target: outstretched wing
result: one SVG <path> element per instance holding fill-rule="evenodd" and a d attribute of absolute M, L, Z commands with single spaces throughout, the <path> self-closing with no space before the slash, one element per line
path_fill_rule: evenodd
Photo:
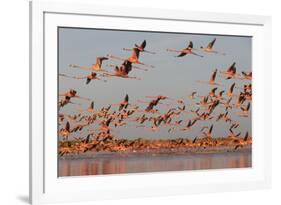
<path fill-rule="evenodd" d="M 209 130 L 209 133 L 212 133 L 213 127 L 213 126 L 212 124 Z"/>
<path fill-rule="evenodd" d="M 92 101 L 90 105 L 90 108 L 93 109 L 94 109 L 94 101 Z"/>
<path fill-rule="evenodd" d="M 108 59 L 107 57 L 97 57 L 96 60 L 96 64 L 100 65 L 101 66 L 103 61 L 105 60 L 109 60 Z"/>
<path fill-rule="evenodd" d="M 187 54 L 183 52 L 181 53 L 176 57 L 182 57 L 186 55 Z"/>
<path fill-rule="evenodd" d="M 217 68 L 213 73 L 211 77 L 211 80 L 214 81 L 215 81 L 216 76 L 217 72 Z"/>
<path fill-rule="evenodd" d="M 245 135 L 244 139 L 242 140 L 247 141 L 249 136 L 248 133 L 248 131 Z"/>
<path fill-rule="evenodd" d="M 129 102 L 129 97 L 127 93 L 124 99 L 125 102 Z"/>
<path fill-rule="evenodd" d="M 236 73 L 236 66 L 235 68 L 236 62 L 234 62 L 228 69 L 228 70 L 226 71 L 231 72 L 235 71 Z"/>
<path fill-rule="evenodd" d="M 232 93 L 234 89 L 235 85 L 235 83 L 233 83 L 230 88 L 230 92 Z"/>
<path fill-rule="evenodd" d="M 192 49 L 193 47 L 193 43 L 194 42 L 190 41 L 188 46 L 187 49 Z"/>
<path fill-rule="evenodd" d="M 146 40 L 144 40 L 141 45 L 140 47 L 144 49 L 146 46 Z"/>
<path fill-rule="evenodd" d="M 66 131 L 70 132 L 70 123 L 67 121 L 65 128 Z"/>
<path fill-rule="evenodd" d="M 87 77 L 86 84 L 89 84 L 91 81 L 91 79 Z"/>
<path fill-rule="evenodd" d="M 208 44 L 207 48 L 212 49 L 213 46 L 216 40 L 216 38 Z"/>

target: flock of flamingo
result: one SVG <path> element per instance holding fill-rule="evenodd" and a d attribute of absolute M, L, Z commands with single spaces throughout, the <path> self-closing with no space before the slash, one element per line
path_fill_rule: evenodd
<path fill-rule="evenodd" d="M 235 151 L 252 145 L 252 138 L 248 132 L 244 133 L 238 132 L 240 124 L 233 119 L 232 115 L 246 118 L 250 116 L 250 109 L 252 98 L 252 72 L 236 73 L 236 64 L 235 62 L 227 68 L 221 70 L 215 69 L 210 74 L 210 79 L 205 81 L 197 81 L 197 83 L 201 83 L 209 86 L 210 92 L 201 96 L 195 91 L 180 99 L 174 99 L 168 96 L 146 96 L 148 101 L 137 100 L 138 104 L 130 101 L 128 93 L 120 102 L 109 104 L 99 109 L 95 108 L 95 104 L 93 100 L 79 95 L 75 89 L 71 89 L 59 94 L 59 99 L 58 108 L 59 112 L 58 117 L 59 126 L 58 131 L 59 139 L 59 155 L 84 153 L 90 151 L 93 153 L 101 151 L 118 152 L 141 152 L 165 150 L 166 151 L 200 151 L 216 149 L 225 149 Z M 106 82 L 112 78 L 120 78 L 124 80 L 141 80 L 136 76 L 129 75 L 134 69 L 138 69 L 147 72 L 155 66 L 145 64 L 139 60 L 140 53 L 148 53 L 154 55 L 158 55 L 154 52 L 146 50 L 146 42 L 145 40 L 139 45 L 135 44 L 131 49 L 123 48 L 124 51 L 130 51 L 133 53 L 126 59 L 111 55 L 96 58 L 96 63 L 89 67 L 71 64 L 69 69 L 81 69 L 90 74 L 83 76 L 71 76 L 60 73 L 60 77 L 77 80 L 81 80 L 88 86 L 95 86 L 92 82 L 97 80 Z M 147 139 L 143 138 L 133 139 L 127 139 L 126 136 L 119 136 L 114 128 L 132 126 L 136 129 L 144 129 L 150 132 L 157 132 L 163 128 L 166 128 L 168 133 L 178 132 L 185 136 L 190 130 L 198 129 L 198 136 L 194 136 L 192 139 L 185 137 L 181 137 L 170 139 Z M 205 47 L 195 49 L 191 40 L 185 49 L 167 49 L 168 52 L 175 52 L 179 54 L 175 56 L 179 58 L 190 55 L 194 55 L 200 58 L 204 58 L 199 53 L 218 55 L 226 55 L 214 50 L 215 38 Z M 213 136 L 213 131 L 216 127 L 216 122 L 224 122 L 229 128 L 229 133 L 225 136 Z M 103 68 L 103 62 L 110 59 L 114 61 L 119 60 L 123 63 L 119 66 L 115 65 L 108 65 L 108 67 L 114 67 L 113 71 Z M 63 107 L 70 105 L 74 103 L 76 114 L 70 115 L 63 112 Z M 232 85 L 228 88 L 215 80 L 219 77 L 226 81 L 233 81 Z M 89 107 L 83 108 L 78 104 L 79 100 L 89 101 Z M 209 126 L 199 126 L 202 121 L 209 123 Z M 161 111 L 158 106 L 166 106 L 167 110 Z M 192 103 L 193 109 L 187 103 Z M 70 135 L 73 135 L 72 139 L 68 139 Z M 216 109 L 220 107 L 223 109 Z"/>

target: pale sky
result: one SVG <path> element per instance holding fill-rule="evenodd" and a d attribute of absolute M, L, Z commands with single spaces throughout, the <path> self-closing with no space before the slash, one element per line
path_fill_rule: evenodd
<path fill-rule="evenodd" d="M 174 99 L 184 99 L 188 109 L 196 109 L 187 97 L 193 91 L 197 91 L 199 95 L 207 95 L 213 86 L 198 83 L 197 80 L 203 80 L 208 81 L 212 73 L 216 68 L 219 70 L 225 70 L 234 62 L 236 62 L 237 72 L 246 71 L 251 71 L 252 39 L 249 37 L 210 35 L 164 33 L 152 32 L 122 31 L 70 28 L 59 28 L 59 73 L 66 74 L 72 76 L 87 76 L 91 71 L 69 68 L 69 64 L 76 64 L 88 67 L 95 63 L 96 57 L 103 56 L 110 54 L 124 58 L 128 58 L 132 52 L 122 50 L 125 48 L 132 48 L 135 43 L 139 44 L 145 39 L 147 43 L 146 49 L 155 52 L 155 55 L 147 53 L 140 53 L 140 61 L 156 66 L 153 68 L 149 68 L 147 72 L 134 69 L 129 75 L 138 77 L 142 79 L 141 81 L 118 78 L 110 78 L 107 82 L 99 81 L 94 81 L 86 86 L 85 81 L 59 77 L 59 92 L 62 93 L 72 88 L 78 91 L 78 95 L 89 98 L 94 100 L 96 109 L 113 104 L 121 102 L 127 93 L 132 104 L 138 104 L 144 109 L 148 104 L 143 104 L 137 103 L 137 100 L 151 101 L 144 96 L 153 95 L 163 95 L 168 96 Z M 214 124 L 213 134 L 217 137 L 225 136 L 228 132 L 228 126 L 223 122 L 217 122 L 211 121 L 197 123 L 193 130 L 188 132 L 182 132 L 168 133 L 167 129 L 163 129 L 159 132 L 152 133 L 142 128 L 135 128 L 135 124 L 130 124 L 122 128 L 116 129 L 118 135 L 129 139 L 141 137 L 152 138 L 166 138 L 202 136 L 200 132 L 201 127 L 207 125 Z M 217 39 L 215 44 L 214 49 L 227 55 L 210 54 L 199 51 L 193 51 L 205 57 L 201 58 L 190 54 L 183 57 L 179 58 L 174 57 L 176 53 L 166 51 L 167 48 L 180 49 L 186 48 L 189 42 L 193 40 L 194 48 L 206 45 L 215 38 Z M 251 135 L 251 117 L 242 118 L 235 115 L 242 110 L 234 108 L 230 113 L 232 118 L 240 122 L 240 127 L 237 131 L 241 131 L 243 136 L 247 130 Z M 232 80 L 226 80 L 217 75 L 217 82 L 225 85 L 217 90 L 228 89 L 234 81 L 237 87 L 241 87 L 246 83 L 250 83 L 250 81 Z M 74 105 L 68 105 L 61 109 L 61 113 L 76 114 L 77 112 Z M 103 68 L 112 71 L 112 67 L 106 66 L 109 64 L 120 65 L 123 61 L 113 60 L 104 61 Z M 89 106 L 89 102 L 74 99 L 73 101 L 80 103 L 84 110 Z M 164 113 L 168 108 L 160 105 L 161 106 L 155 107 Z M 191 114 L 187 114 L 181 118 L 186 120 L 192 118 Z M 223 108 L 216 108 L 215 115 L 223 111 Z M 85 136 L 87 132 L 83 131 L 81 136 Z M 163 101 L 167 103 L 170 101 Z"/>

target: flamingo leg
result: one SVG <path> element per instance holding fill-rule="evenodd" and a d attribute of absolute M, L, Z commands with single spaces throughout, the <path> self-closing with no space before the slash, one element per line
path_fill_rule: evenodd
<path fill-rule="evenodd" d="M 123 48 L 123 50 L 128 51 L 132 51 L 134 49 Z"/>
<path fill-rule="evenodd" d="M 90 70 L 90 71 L 93 69 L 85 67 L 73 64 L 70 64 L 69 67 L 82 69 L 83 70 L 88 70 L 86 71 Z"/>
<path fill-rule="evenodd" d="M 133 68 L 141 70 L 148 71 L 148 69 L 142 68 L 136 66 L 132 66 Z M 110 64 L 106 66 L 112 67 L 115 67 L 115 65 Z"/>
<path fill-rule="evenodd" d="M 152 65 L 145 64 L 141 62 L 140 63 L 139 61 L 135 63 L 138 64 L 142 65 L 146 67 L 154 68 L 154 66 Z"/>
<path fill-rule="evenodd" d="M 145 50 L 143 51 L 151 54 L 157 54 L 154 52 Z"/>
<path fill-rule="evenodd" d="M 170 52 L 175 52 L 179 53 L 184 52 L 182 50 L 170 49 L 165 49 Z"/>
<path fill-rule="evenodd" d="M 107 57 L 113 59 L 118 60 L 125 61 L 126 59 L 115 56 L 108 54 Z"/>

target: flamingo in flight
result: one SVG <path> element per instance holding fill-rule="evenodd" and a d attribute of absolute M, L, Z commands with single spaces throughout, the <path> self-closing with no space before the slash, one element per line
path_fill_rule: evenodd
<path fill-rule="evenodd" d="M 243 145 L 247 145 L 247 143 L 250 137 L 248 132 L 246 132 L 246 133 L 242 140 L 240 138 L 239 143 L 239 144 L 235 146 L 234 150 L 237 150 L 239 148 L 245 146 Z"/>
<path fill-rule="evenodd" d="M 220 73 L 225 76 L 227 80 L 238 77 L 235 75 L 237 75 L 236 72 L 236 62 L 235 62 L 225 71 L 221 71 Z"/>
<path fill-rule="evenodd" d="M 86 100 L 90 101 L 90 99 L 89 98 L 85 98 L 80 96 L 75 95 L 77 94 L 77 91 L 73 89 L 70 89 L 70 90 L 64 93 L 59 95 L 60 96 L 64 96 L 65 98 L 69 98 L 69 99 L 73 98 L 77 98 Z"/>
<path fill-rule="evenodd" d="M 239 108 L 243 111 L 237 114 L 240 116 L 243 117 L 248 117 L 249 116 L 250 108 L 250 104 L 249 102 L 246 108 L 245 107 L 241 107 Z"/>
<path fill-rule="evenodd" d="M 83 110 L 84 109 L 77 109 L 81 112 L 85 111 L 89 113 L 94 113 L 95 112 L 94 107 L 94 101 L 92 101 L 87 109 Z"/>
<path fill-rule="evenodd" d="M 65 127 L 60 129 L 59 134 L 61 136 L 65 139 L 68 139 L 68 137 L 70 134 L 71 133 L 70 128 L 70 124 L 67 120 Z"/>
<path fill-rule="evenodd" d="M 189 120 L 186 126 L 180 129 L 182 131 L 187 131 L 191 130 L 192 126 L 198 121 L 195 119 L 193 121 Z"/>
<path fill-rule="evenodd" d="M 212 138 L 212 135 L 213 125 L 211 125 L 207 133 L 205 132 L 203 132 L 203 135 L 207 138 Z"/>
<path fill-rule="evenodd" d="M 86 79 L 86 83 L 87 85 L 93 80 L 101 80 L 101 79 L 97 77 L 97 73 L 95 72 L 91 72 L 91 74 L 89 75 L 80 77 L 70 76 L 63 74 L 59 74 L 60 76 L 70 78 L 81 80 L 82 79 Z M 107 81 L 105 80 L 104 80 L 105 82 Z"/>
<path fill-rule="evenodd" d="M 205 52 L 209 53 L 213 53 L 218 54 L 219 52 L 213 49 L 213 47 L 216 41 L 216 38 L 215 38 L 206 46 L 208 47 L 205 47 L 201 46 L 200 49 Z M 225 55 L 223 52 L 222 55 Z"/>
<path fill-rule="evenodd" d="M 194 91 L 191 93 L 192 94 L 187 97 L 191 100 L 192 100 L 196 97 L 194 96 L 198 93 L 195 91 Z"/>
<path fill-rule="evenodd" d="M 155 52 L 153 52 L 145 50 L 146 44 L 146 40 L 144 40 L 141 45 L 139 45 L 135 44 L 135 48 L 139 49 L 140 52 L 146 52 L 151 54 L 155 54 Z M 130 51 L 134 50 L 133 49 L 123 48 L 123 50 Z"/>
<path fill-rule="evenodd" d="M 63 107 L 68 104 L 70 104 L 81 105 L 76 103 L 75 103 L 71 101 L 71 97 L 67 96 L 65 96 L 64 99 L 60 100 L 59 103 L 59 108 Z"/>
<path fill-rule="evenodd" d="M 126 60 L 125 60 L 120 67 L 116 66 L 114 70 L 114 73 L 104 73 L 103 76 L 112 76 L 124 78 L 128 78 L 133 79 L 140 80 L 140 78 L 128 76 L 129 73 L 132 69 L 132 63 L 130 61 Z"/>
<path fill-rule="evenodd" d="M 139 61 L 139 55 L 140 51 L 139 49 L 135 47 L 135 48 L 132 49 L 132 53 L 130 57 L 127 59 L 125 59 L 118 57 L 108 54 L 107 57 L 114 59 L 125 61 L 127 60 L 128 61 L 133 64 L 133 63 L 135 64 L 139 64 L 147 67 L 154 68 L 154 66 L 145 64 L 144 63 Z"/>
<path fill-rule="evenodd" d="M 252 72 L 247 73 L 243 71 L 242 72 L 243 77 L 240 79 L 245 80 L 252 80 Z"/>
<path fill-rule="evenodd" d="M 215 82 L 218 70 L 216 69 L 215 69 L 211 76 L 210 80 L 208 81 L 200 81 L 200 80 L 196 82 L 202 83 L 206 83 L 210 85 L 215 85 L 219 86 L 221 85 Z"/>
<path fill-rule="evenodd" d="M 188 47 L 181 50 L 171 49 L 167 49 L 167 51 L 181 53 L 177 56 L 174 57 L 182 57 L 188 54 L 192 54 L 196 56 L 203 57 L 204 57 L 204 56 L 197 54 L 193 52 L 193 43 L 194 42 L 190 41 Z"/>
<path fill-rule="evenodd" d="M 232 97 L 234 95 L 233 92 L 233 91 L 235 87 L 235 83 L 233 83 L 229 89 L 229 92 L 228 90 L 227 95 L 228 97 Z"/>
<path fill-rule="evenodd" d="M 127 108 L 129 104 L 129 97 L 127 93 L 123 101 L 117 104 L 112 104 L 112 106 L 117 106 L 115 105 L 119 106 L 119 109 L 118 110 L 120 111 L 124 109 L 128 109 Z"/>
<path fill-rule="evenodd" d="M 105 72 L 107 71 L 102 68 L 102 64 L 104 60 L 108 60 L 108 58 L 106 57 L 97 57 L 96 59 L 96 63 L 91 65 L 93 66 L 89 68 L 88 67 L 78 66 L 80 65 L 71 64 L 68 66 L 75 68 L 79 68 L 85 70 L 95 71 L 100 72 Z"/>

